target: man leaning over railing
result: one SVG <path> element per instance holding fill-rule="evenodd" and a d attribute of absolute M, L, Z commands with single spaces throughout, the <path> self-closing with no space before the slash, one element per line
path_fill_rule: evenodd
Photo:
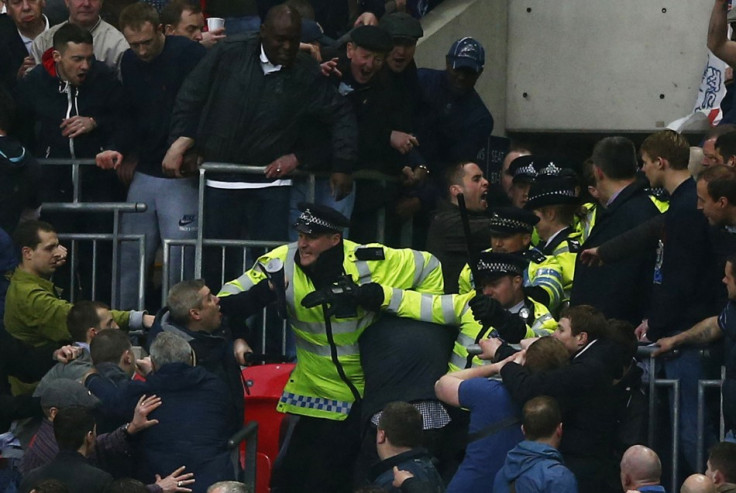
<path fill-rule="evenodd" d="M 21 254 L 21 262 L 12 275 L 7 293 L 4 320 L 6 331 L 12 336 L 29 345 L 38 346 L 51 342 L 59 343 L 71 340 L 67 325 L 67 316 L 72 306 L 69 302 L 60 298 L 58 289 L 50 278 L 66 260 L 66 248 L 60 245 L 56 232 L 50 224 L 39 221 L 28 221 L 20 225 L 15 232 L 15 244 Z M 124 312 L 113 310 L 111 315 L 122 328 L 133 328 L 150 327 L 155 317 L 139 311 Z M 35 385 L 22 387 L 18 381 L 12 381 L 14 394 L 31 392 Z"/>

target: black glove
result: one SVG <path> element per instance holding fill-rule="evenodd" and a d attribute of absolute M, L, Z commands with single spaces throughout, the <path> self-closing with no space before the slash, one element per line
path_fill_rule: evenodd
<path fill-rule="evenodd" d="M 356 292 L 356 300 L 358 304 L 368 311 L 379 311 L 384 300 L 384 294 L 382 286 L 376 282 L 372 282 L 359 286 Z"/>
<path fill-rule="evenodd" d="M 481 324 L 485 326 L 495 326 L 498 316 L 503 310 L 498 301 L 488 296 L 482 294 L 478 294 L 469 301 L 469 305 L 472 311 L 474 318 Z"/>

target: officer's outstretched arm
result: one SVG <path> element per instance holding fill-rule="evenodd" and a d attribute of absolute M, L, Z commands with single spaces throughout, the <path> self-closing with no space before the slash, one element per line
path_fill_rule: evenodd
<path fill-rule="evenodd" d="M 240 293 L 223 295 L 223 293 L 220 294 L 220 304 L 221 310 L 224 315 L 242 318 L 247 318 L 258 313 L 268 304 L 276 300 L 276 295 L 270 287 L 267 279 L 264 279 L 249 289 Z"/>

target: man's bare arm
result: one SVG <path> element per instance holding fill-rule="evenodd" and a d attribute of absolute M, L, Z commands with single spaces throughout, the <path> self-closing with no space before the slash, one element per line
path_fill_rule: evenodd
<path fill-rule="evenodd" d="M 653 352 L 655 356 L 673 349 L 684 344 L 700 345 L 714 341 L 722 337 L 723 333 L 718 323 L 718 317 L 713 316 L 700 322 L 688 330 L 670 337 L 661 338 L 656 342 L 660 347 Z"/>
<path fill-rule="evenodd" d="M 709 24 L 707 40 L 707 45 L 714 55 L 725 62 L 730 65 L 736 65 L 736 42 L 729 40 L 727 35 L 728 27 L 727 21 L 728 5 L 728 0 L 715 0 Z"/>

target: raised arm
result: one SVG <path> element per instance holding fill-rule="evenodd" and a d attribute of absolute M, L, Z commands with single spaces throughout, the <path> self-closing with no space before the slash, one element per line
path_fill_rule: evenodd
<path fill-rule="evenodd" d="M 715 0 L 709 24 L 707 42 L 708 47 L 713 53 L 717 57 L 730 65 L 736 65 L 736 42 L 729 40 L 727 36 L 727 24 L 728 0 Z"/>

